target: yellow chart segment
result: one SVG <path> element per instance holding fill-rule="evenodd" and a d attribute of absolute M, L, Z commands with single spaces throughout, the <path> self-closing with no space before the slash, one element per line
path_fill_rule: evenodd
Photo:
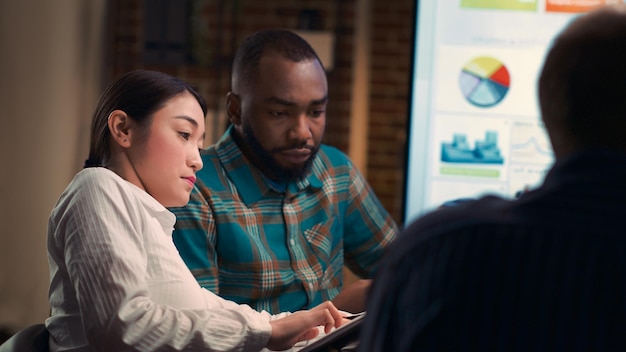
<path fill-rule="evenodd" d="M 502 67 L 502 63 L 498 60 L 488 57 L 480 57 L 473 60 L 466 64 L 463 68 L 465 71 L 473 74 L 479 77 L 485 78 L 489 77 L 499 69 Z"/>

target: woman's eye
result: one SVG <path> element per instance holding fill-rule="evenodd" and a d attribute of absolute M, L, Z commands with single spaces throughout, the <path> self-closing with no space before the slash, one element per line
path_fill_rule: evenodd
<path fill-rule="evenodd" d="M 188 140 L 190 139 L 191 135 L 191 133 L 183 132 L 179 132 L 179 133 L 183 139 Z"/>

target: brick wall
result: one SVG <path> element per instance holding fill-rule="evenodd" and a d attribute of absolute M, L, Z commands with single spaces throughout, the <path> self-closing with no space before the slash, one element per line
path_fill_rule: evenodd
<path fill-rule="evenodd" d="M 353 38 L 356 20 L 356 0 L 263 0 L 190 0 L 186 2 L 189 12 L 187 25 L 189 29 L 185 61 L 164 63 L 146 62 L 144 52 L 144 23 L 146 19 L 146 0 L 112 0 L 109 4 L 110 41 L 107 72 L 109 80 L 124 72 L 139 68 L 159 70 L 178 76 L 194 85 L 206 99 L 210 112 L 207 118 L 207 131 L 212 125 L 214 136 L 220 136 L 226 126 L 225 120 L 209 120 L 223 109 L 225 95 L 230 86 L 230 64 L 237 45 L 246 35 L 263 28 L 277 27 L 297 29 L 306 22 L 315 29 L 332 31 L 335 37 L 333 70 L 328 73 L 329 87 L 329 100 L 327 126 L 324 142 L 347 152 L 349 137 L 353 52 Z M 371 64 L 370 111 L 367 178 L 384 205 L 399 223 L 402 219 L 404 184 L 404 159 L 408 106 L 414 0 L 372 0 L 371 46 L 372 50 Z M 303 10 L 314 10 L 319 16 L 303 17 Z M 164 4 L 176 0 L 149 0 Z"/>
<path fill-rule="evenodd" d="M 372 52 L 371 63 L 370 110 L 368 164 L 368 179 L 383 204 L 400 225 L 403 218 L 405 170 L 405 154 L 408 125 L 412 53 L 414 0 L 372 0 L 372 15 L 371 44 Z"/>

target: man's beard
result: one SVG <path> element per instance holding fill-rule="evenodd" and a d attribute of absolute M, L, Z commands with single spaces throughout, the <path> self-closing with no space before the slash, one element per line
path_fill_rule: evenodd
<path fill-rule="evenodd" d="M 266 176 L 275 181 L 286 182 L 302 180 L 310 170 L 313 162 L 318 151 L 319 147 L 310 148 L 311 152 L 309 157 L 306 162 L 298 166 L 291 168 L 285 168 L 279 165 L 275 160 L 272 155 L 283 150 L 294 149 L 302 146 L 291 146 L 274 149 L 269 151 L 263 148 L 252 130 L 249 126 L 243 126 L 243 139 L 250 149 L 253 155 L 254 160 L 258 163 L 257 167 L 266 173 Z"/>

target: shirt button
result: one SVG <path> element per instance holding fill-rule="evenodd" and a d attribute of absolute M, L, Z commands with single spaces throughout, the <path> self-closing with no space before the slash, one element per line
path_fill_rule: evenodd
<path fill-rule="evenodd" d="M 290 242 L 291 245 L 295 245 L 295 240 L 293 239 L 291 239 Z"/>

